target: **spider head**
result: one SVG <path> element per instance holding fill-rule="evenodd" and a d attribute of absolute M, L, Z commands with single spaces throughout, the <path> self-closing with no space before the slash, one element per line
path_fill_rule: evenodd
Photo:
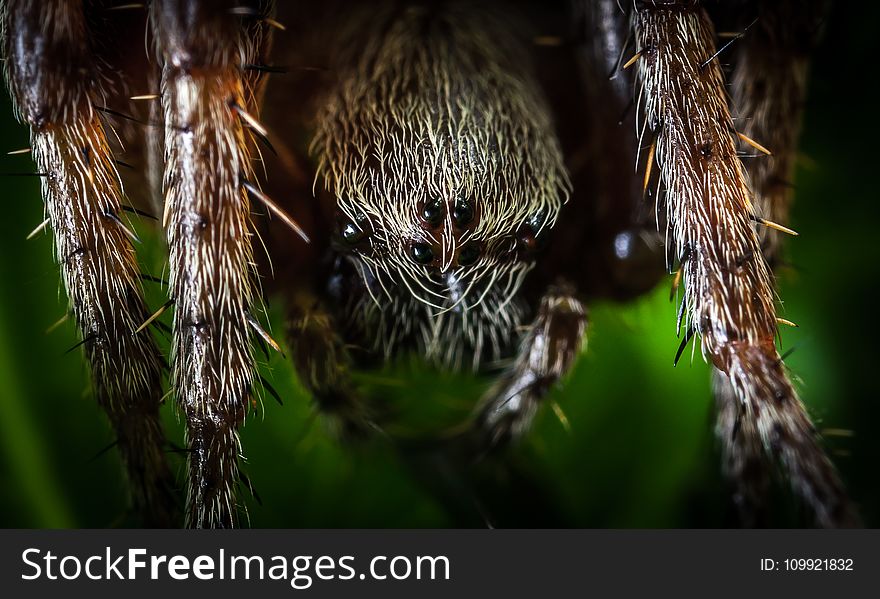
<path fill-rule="evenodd" d="M 379 283 L 377 288 L 388 294 L 393 289 L 402 290 L 438 310 L 457 310 L 473 307 L 486 296 L 491 286 L 499 287 L 508 296 L 515 293 L 525 274 L 534 264 L 537 251 L 555 223 L 562 201 L 562 194 L 554 195 L 551 202 L 528 203 L 523 198 L 541 196 L 521 178 L 517 187 L 509 186 L 495 164 L 456 185 L 443 180 L 418 186 L 395 180 L 374 180 L 382 191 L 376 195 L 375 188 L 363 190 L 358 201 L 344 196 L 337 199 L 335 249 L 359 265 L 361 272 Z M 425 169 L 425 163 L 401 166 L 396 171 L 413 172 Z M 450 164 L 448 172 L 461 171 L 460 164 Z"/>
<path fill-rule="evenodd" d="M 479 24 L 454 12 L 442 17 L 430 11 L 412 11 L 395 17 L 376 31 L 383 31 L 342 68 L 338 86 L 326 99 L 313 146 L 319 162 L 318 177 L 335 200 L 337 212 L 337 248 L 380 284 L 381 294 L 410 293 L 426 305 L 444 311 L 475 306 L 497 286 L 503 301 L 515 293 L 525 273 L 532 267 L 538 242 L 555 223 L 570 186 L 548 109 L 516 41 L 501 31 L 491 39 L 472 29 Z"/>

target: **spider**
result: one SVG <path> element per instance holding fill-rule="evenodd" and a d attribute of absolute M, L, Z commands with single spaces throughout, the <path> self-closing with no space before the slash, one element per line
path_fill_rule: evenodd
<path fill-rule="evenodd" d="M 5 74 L 17 116 L 31 129 L 31 146 L 62 277 L 91 371 L 94 393 L 114 429 L 135 507 L 149 526 L 177 524 L 176 493 L 159 416 L 164 368 L 186 426 L 186 525 L 194 527 L 238 526 L 244 475 L 238 432 L 262 388 L 275 393 L 255 368 L 255 350 L 283 350 L 261 321 L 263 294 L 282 298 L 287 313 L 286 348 L 302 384 L 343 440 L 383 433 L 381 408 L 363 394 L 351 374 L 410 352 L 441 369 L 468 369 L 495 377 L 466 426 L 443 439 L 442 447 L 478 459 L 523 436 L 547 396 L 585 348 L 589 304 L 602 299 L 627 300 L 648 292 L 671 270 L 682 296 L 676 327 L 681 338 L 676 362 L 692 342 L 712 365 L 724 472 L 732 481 L 743 524 L 760 523 L 776 465 L 819 526 L 855 526 L 859 519 L 795 391 L 775 343 L 779 323 L 771 268 L 778 264 L 791 193 L 787 183 L 795 150 L 810 51 L 818 36 L 823 3 L 738 1 L 720 5 L 682 0 L 535 2 L 306 2 L 154 0 L 147 6 L 101 2 L 5 0 L 2 13 Z M 168 241 L 168 299 L 158 310 L 147 309 L 130 218 L 156 216 Z M 167 309 L 174 313 L 167 366 L 152 334 Z"/>

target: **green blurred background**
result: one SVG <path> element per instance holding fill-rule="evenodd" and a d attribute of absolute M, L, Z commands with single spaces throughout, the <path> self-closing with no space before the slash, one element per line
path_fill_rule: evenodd
<path fill-rule="evenodd" d="M 592 305 L 589 348 L 566 384 L 551 395 L 567 416 L 567 427 L 545 407 L 528 439 L 508 455 L 462 470 L 435 455 L 395 450 L 381 439 L 343 448 L 311 414 L 310 405 L 283 358 L 276 355 L 260 368 L 285 400 L 283 407 L 268 397 L 242 430 L 247 472 L 262 501 L 247 500 L 251 526 L 367 527 L 526 526 L 617 527 L 725 526 L 734 524 L 714 438 L 708 368 L 699 359 L 673 368 L 675 310 L 666 285 L 631 305 Z M 880 273 L 877 228 L 876 100 L 865 80 L 873 71 L 863 67 L 876 53 L 877 7 L 852 9 L 840 2 L 829 20 L 826 41 L 815 59 L 805 123 L 792 224 L 802 235 L 788 244 L 792 267 L 780 275 L 783 315 L 801 326 L 784 332 L 784 348 L 798 346 L 787 362 L 798 379 L 802 396 L 820 427 L 851 431 L 828 437 L 827 444 L 869 526 L 880 522 L 878 415 L 876 280 Z M 88 390 L 87 371 L 79 352 L 64 353 L 78 340 L 70 322 L 48 335 L 43 331 L 64 313 L 65 303 L 48 236 L 25 242 L 26 235 L 43 219 L 37 178 L 2 177 L 0 229 L 0 527 L 98 527 L 130 525 L 118 456 L 112 451 L 98 455 L 114 438 Z M 404 362 L 361 380 L 397 414 L 392 432 L 403 437 L 442 427 L 467 413 L 487 381 L 438 373 Z M 27 130 L 15 123 L 4 93 L 0 108 L 0 151 L 27 146 Z M 162 273 L 163 259 L 155 234 L 141 227 L 146 244 L 139 250 L 147 272 Z M 4 157 L 0 172 L 33 171 L 30 156 Z M 180 445 L 183 431 L 171 406 L 164 411 L 171 438 Z M 162 289 L 149 289 L 151 306 L 162 303 Z M 182 476 L 184 460 L 174 453 L 169 457 Z"/>

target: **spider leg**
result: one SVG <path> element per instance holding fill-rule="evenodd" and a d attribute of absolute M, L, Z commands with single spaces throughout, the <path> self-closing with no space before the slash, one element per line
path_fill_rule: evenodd
<path fill-rule="evenodd" d="M 738 132 L 744 136 L 739 143 L 740 150 L 750 157 L 744 163 L 754 198 L 755 214 L 775 223 L 787 225 L 792 193 L 791 180 L 805 95 L 810 54 L 817 40 L 818 24 L 823 13 L 821 2 L 784 2 L 756 3 L 757 21 L 737 24 L 735 28 L 746 33 L 736 44 L 735 67 L 731 78 L 733 107 Z M 753 441 L 759 437 L 751 420 L 741 418 L 740 404 L 728 378 L 715 369 L 713 376 L 718 418 L 716 429 L 722 447 L 724 472 L 735 487 L 735 504 L 745 525 L 754 526 L 766 521 L 764 504 L 770 484 L 768 468 L 760 444 Z M 762 227 L 759 232 L 763 252 L 771 269 L 781 262 L 783 232 L 770 227 Z M 767 154 L 753 144 L 772 152 Z"/>
<path fill-rule="evenodd" d="M 352 361 L 348 350 L 338 331 L 334 317 L 323 306 L 308 293 L 296 299 L 290 311 L 287 323 L 287 331 L 293 355 L 292 360 L 301 382 L 308 390 L 320 413 L 328 416 L 331 425 L 342 440 L 359 438 L 376 429 L 365 404 L 358 395 L 349 374 L 352 367 Z"/>
<path fill-rule="evenodd" d="M 714 45 L 712 23 L 696 1 L 637 1 L 633 22 L 639 55 L 636 61 L 641 88 L 641 100 L 650 133 L 655 136 L 657 166 L 667 194 L 667 210 L 678 256 L 683 262 L 688 329 L 700 333 L 703 354 L 727 376 L 740 405 L 740 433 L 754 435 L 749 442 L 780 463 L 794 491 L 813 512 L 816 523 L 822 526 L 846 526 L 858 522 L 836 470 L 821 448 L 814 428 L 785 371 L 774 342 L 777 330 L 776 310 L 770 270 L 763 255 L 753 221 L 755 215 L 743 167 L 736 153 L 736 132 L 728 109 L 723 78 Z"/>
<path fill-rule="evenodd" d="M 172 526 L 175 520 L 174 482 L 164 455 L 165 440 L 159 418 L 162 360 L 149 332 L 134 333 L 150 314 L 144 303 L 138 265 L 123 211 L 123 192 L 105 128 L 94 105 L 101 102 L 105 91 L 90 41 L 93 31 L 80 3 L 55 0 L 40 2 L 10 0 L 3 5 L 4 54 L 8 84 L 20 118 L 30 126 L 33 154 L 42 183 L 42 194 L 72 312 L 76 320 L 89 363 L 96 399 L 110 419 L 127 473 L 134 505 L 150 526 Z"/>
<path fill-rule="evenodd" d="M 722 473 L 732 486 L 732 498 L 740 526 L 751 528 L 765 526 L 771 524 L 767 501 L 771 486 L 772 465 L 760 441 L 760 432 L 757 428 L 756 419 L 745 417 L 741 401 L 730 380 L 724 372 L 713 367 L 712 379 L 716 408 L 716 418 L 715 433 L 721 445 L 722 457 Z"/>
<path fill-rule="evenodd" d="M 503 375 L 484 397 L 478 409 L 478 431 L 485 438 L 480 446 L 491 448 L 505 443 L 527 431 L 542 400 L 557 382 L 566 375 L 576 360 L 583 346 L 587 321 L 587 310 L 574 295 L 574 290 L 566 284 L 550 287 L 542 298 L 535 318 L 524 337 L 512 369 Z"/>
<path fill-rule="evenodd" d="M 161 91 L 165 125 L 165 216 L 170 257 L 170 288 L 175 307 L 172 348 L 172 385 L 187 419 L 188 461 L 187 525 L 194 527 L 228 527 L 237 525 L 238 511 L 235 489 L 240 480 L 238 431 L 246 416 L 255 378 L 251 341 L 253 313 L 259 294 L 253 263 L 251 210 L 248 187 L 255 190 L 248 127 L 262 135 L 257 119 L 257 77 L 243 65 L 262 62 L 268 47 L 267 15 L 270 8 L 267 2 L 229 3 L 225 10 L 215 2 L 191 0 L 156 0 L 151 7 L 151 24 L 162 66 Z"/>
<path fill-rule="evenodd" d="M 806 92 L 810 56 L 818 40 L 824 5 L 821 1 L 798 2 L 785 0 L 771 3 L 757 3 L 757 18 L 736 45 L 735 66 L 731 79 L 732 103 L 738 132 L 744 136 L 739 145 L 742 152 L 753 156 L 744 162 L 753 193 L 756 215 L 778 224 L 787 224 L 793 189 L 791 183 Z M 772 268 L 779 262 L 784 233 L 771 227 L 761 227 L 760 234 L 764 253 Z"/>

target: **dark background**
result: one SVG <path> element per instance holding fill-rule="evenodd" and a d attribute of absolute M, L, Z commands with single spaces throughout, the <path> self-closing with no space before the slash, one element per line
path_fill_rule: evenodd
<path fill-rule="evenodd" d="M 267 397 L 242 432 L 248 474 L 263 502 L 247 501 L 252 526 L 478 526 L 486 522 L 508 526 L 637 527 L 723 526 L 732 524 L 714 436 L 708 370 L 699 357 L 673 368 L 675 306 L 668 301 L 668 282 L 650 296 L 628 305 L 592 305 L 589 347 L 566 384 L 551 395 L 568 418 L 567 428 L 549 407 L 542 410 L 532 433 L 502 464 L 489 461 L 464 474 L 435 457 L 396 451 L 380 440 L 349 447 L 340 446 L 311 415 L 310 405 L 282 356 L 260 367 L 285 400 L 283 407 Z M 802 234 L 788 243 L 791 267 L 780 273 L 782 315 L 801 326 L 783 332 L 783 347 L 798 346 L 787 362 L 820 429 L 843 430 L 827 438 L 827 445 L 870 527 L 880 523 L 877 356 L 876 281 L 880 270 L 875 232 L 877 224 L 876 98 L 872 85 L 879 8 L 872 4 L 837 3 L 828 23 L 826 39 L 815 58 L 798 167 L 792 226 Z M 100 527 L 130 524 L 118 459 L 113 451 L 98 455 L 114 438 L 88 390 L 87 372 L 79 352 L 63 353 L 78 340 L 69 322 L 47 336 L 43 331 L 63 314 L 66 304 L 47 235 L 28 242 L 24 238 L 43 218 L 36 177 L 1 177 L 0 192 L 0 525 L 10 527 Z M 445 427 L 466 413 L 487 382 L 472 377 L 440 374 L 406 363 L 360 378 L 401 415 L 394 424 L 394 435 L 405 437 Z M 13 150 L 27 146 L 26 128 L 15 124 L 5 93 L 0 104 L 0 150 Z M 139 254 L 148 272 L 162 273 L 162 249 L 155 234 L 140 226 L 145 242 Z M 0 172 L 33 171 L 30 156 L 0 157 Z M 182 444 L 182 432 L 172 407 L 164 411 L 172 439 Z M 150 306 L 163 302 L 161 289 L 150 289 Z M 170 456 L 182 477 L 183 459 Z M 280 331 L 277 309 L 272 311 L 276 330 Z M 780 523 L 797 522 L 790 513 Z"/>

